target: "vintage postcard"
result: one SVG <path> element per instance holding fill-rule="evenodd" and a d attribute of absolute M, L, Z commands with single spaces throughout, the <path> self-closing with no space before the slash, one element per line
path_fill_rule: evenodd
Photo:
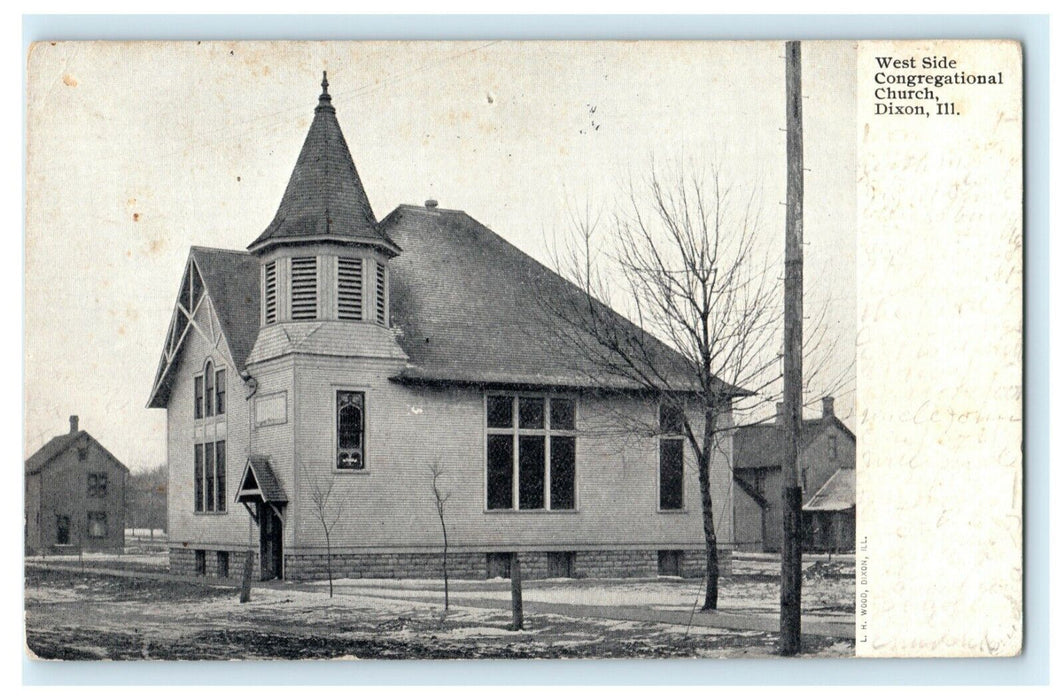
<path fill-rule="evenodd" d="M 36 42 L 27 56 L 25 290 L 25 644 L 30 659 L 365 659 L 1004 656 L 1021 653 L 1023 636 L 1022 483 L 1023 47 L 1012 41 L 778 41 L 670 42 Z"/>

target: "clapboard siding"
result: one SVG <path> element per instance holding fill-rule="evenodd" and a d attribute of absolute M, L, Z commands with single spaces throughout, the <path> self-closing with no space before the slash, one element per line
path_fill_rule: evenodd
<path fill-rule="evenodd" d="M 309 498 L 310 480 L 333 481 L 332 500 L 341 512 L 331 540 L 338 549 L 369 547 L 423 548 L 437 546 L 442 539 L 431 492 L 431 465 L 438 459 L 444 472 L 441 484 L 451 495 L 446 507 L 452 546 L 500 551 L 525 548 L 580 549 L 590 546 L 615 547 L 639 545 L 684 548 L 698 545 L 702 542 L 701 508 L 693 453 L 688 450 L 685 461 L 685 511 L 664 513 L 658 511 L 657 490 L 658 442 L 653 438 L 617 434 L 616 410 L 650 423 L 656 414 L 656 407 L 640 401 L 596 399 L 588 395 L 578 396 L 577 477 L 577 512 L 487 512 L 485 502 L 484 393 L 473 389 L 410 388 L 388 381 L 396 368 L 390 361 L 297 358 L 295 376 L 295 452 L 302 495 L 293 512 L 301 548 L 324 547 L 324 536 Z M 335 392 L 341 388 L 366 392 L 366 471 L 339 473 L 333 469 Z M 726 449 L 714 459 L 714 494 L 719 540 L 731 541 L 730 486 Z"/>
<path fill-rule="evenodd" d="M 248 400 L 224 349 L 213 349 L 194 331 L 186 341 L 168 412 L 171 481 L 169 525 L 175 550 L 258 547 L 257 530 L 250 528 L 247 512 L 233 501 L 248 454 L 266 454 L 290 501 L 285 510 L 285 553 L 295 557 L 323 552 L 326 540 L 313 503 L 314 482 L 332 487 L 328 509 L 341 511 L 331 536 L 334 553 L 433 553 L 443 544 L 431 489 L 431 466 L 438 461 L 443 471 L 441 487 L 451 494 L 446 506 L 449 538 L 454 551 L 475 554 L 512 551 L 655 552 L 660 549 L 697 550 L 702 544 L 701 504 L 694 455 L 688 447 L 685 456 L 684 511 L 662 513 L 658 508 L 658 438 L 623 431 L 621 426 L 634 422 L 653 425 L 657 406 L 641 398 L 602 398 L 589 393 L 565 393 L 577 401 L 576 511 L 486 511 L 485 394 L 481 389 L 407 386 L 390 380 L 406 363 L 388 331 L 366 324 L 291 324 L 263 329 L 255 348 L 275 357 L 248 365 L 257 386 Z M 223 514 L 196 514 L 193 510 L 193 447 L 197 433 L 193 416 L 193 376 L 201 370 L 209 351 L 216 365 L 230 368 L 224 433 L 227 441 L 227 511 Z M 365 471 L 335 471 L 335 397 L 338 390 L 364 391 L 366 399 Z M 714 455 L 712 481 L 718 540 L 725 544 L 732 540 L 729 442 Z M 256 397 L 285 392 L 287 408 L 284 423 L 256 427 L 253 414 Z M 292 343 L 301 347 L 325 346 L 378 357 L 349 357 L 293 352 Z M 619 571 L 625 561 L 642 573 L 650 555 L 618 555 L 604 560 Z"/>
<path fill-rule="evenodd" d="M 257 384 L 255 395 L 249 401 L 249 410 L 254 410 L 254 402 L 256 397 L 285 392 L 286 396 L 287 412 L 285 423 L 257 426 L 253 414 L 250 422 L 251 438 L 249 442 L 248 454 L 268 456 L 274 473 L 289 499 L 293 502 L 298 498 L 298 486 L 294 476 L 293 439 L 294 430 L 293 369 L 293 357 L 289 356 L 254 368 L 254 376 Z M 288 515 L 292 510 L 289 504 L 284 520 L 284 544 L 291 547 L 300 539 L 292 520 Z M 256 529 L 255 538 L 256 548 L 258 542 Z M 245 465 L 241 462 L 241 473 Z"/>
<path fill-rule="evenodd" d="M 803 478 L 803 499 L 808 500 L 841 468 L 854 469 L 856 461 L 856 445 L 854 440 L 836 425 L 830 424 L 825 426 L 821 433 L 802 450 L 799 460 L 799 464 Z M 832 436 L 835 440 L 836 452 L 832 452 Z"/>
<path fill-rule="evenodd" d="M 245 546 L 249 539 L 247 514 L 243 507 L 233 502 L 237 482 L 246 461 L 248 440 L 248 408 L 244 398 L 244 386 L 223 341 L 215 345 L 191 328 L 182 348 L 167 411 L 167 429 L 169 474 L 168 509 L 168 532 L 170 541 L 178 546 L 215 545 L 239 543 Z M 197 441 L 213 441 L 226 439 L 226 509 L 224 513 L 194 513 L 194 446 Z M 215 368 L 226 368 L 226 413 L 224 419 L 209 419 L 199 422 L 194 420 L 193 376 L 202 371 L 207 356 L 212 358 Z M 206 299 L 195 319 L 206 334 L 210 333 L 210 320 Z"/>
<path fill-rule="evenodd" d="M 69 447 L 44 466 L 39 474 L 39 493 L 34 495 L 39 501 L 39 514 L 34 514 L 40 529 L 33 538 L 39 548 L 50 548 L 56 544 L 57 530 L 57 516 L 69 517 L 69 546 L 87 551 L 121 550 L 124 544 L 125 491 L 127 471 L 93 440 L 87 438 Z M 103 473 L 108 476 L 105 497 L 89 497 L 88 492 L 88 474 Z M 88 512 L 102 512 L 106 514 L 106 537 L 93 537 L 89 535 Z M 78 449 L 79 444 L 86 450 L 85 458 L 81 459 Z"/>

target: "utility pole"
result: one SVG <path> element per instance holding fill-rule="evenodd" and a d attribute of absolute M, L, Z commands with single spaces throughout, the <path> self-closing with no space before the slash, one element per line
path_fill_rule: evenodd
<path fill-rule="evenodd" d="M 787 179 L 784 309 L 784 374 L 783 378 L 784 428 L 785 433 L 782 472 L 782 495 L 784 508 L 780 600 L 780 653 L 785 656 L 792 656 L 801 652 L 801 584 L 802 580 L 801 523 L 802 490 L 799 483 L 798 456 L 801 425 L 802 387 L 803 246 L 803 155 L 802 132 L 801 57 L 800 41 L 787 41 L 786 47 Z"/>

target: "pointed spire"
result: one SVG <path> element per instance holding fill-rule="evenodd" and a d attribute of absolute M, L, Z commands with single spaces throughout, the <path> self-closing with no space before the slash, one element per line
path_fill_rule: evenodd
<path fill-rule="evenodd" d="M 321 84 L 322 89 L 322 93 L 319 97 L 319 103 L 315 111 L 317 112 L 327 110 L 335 113 L 335 109 L 331 103 L 331 97 L 328 91 L 328 87 L 327 72 L 323 70 L 323 76 Z"/>
<path fill-rule="evenodd" d="M 322 89 L 312 122 L 274 219 L 266 229 L 249 247 L 254 253 L 279 245 L 296 245 L 324 241 L 366 244 L 380 248 L 390 255 L 398 254 L 399 247 L 383 233 L 373 212 L 336 117 L 328 89 L 327 75 L 323 70 Z"/>

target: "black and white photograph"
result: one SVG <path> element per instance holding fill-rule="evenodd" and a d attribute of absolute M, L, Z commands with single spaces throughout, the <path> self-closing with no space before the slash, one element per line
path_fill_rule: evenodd
<path fill-rule="evenodd" d="M 859 188 L 859 105 L 866 91 L 889 110 L 935 110 L 891 75 L 947 71 L 946 66 L 883 66 L 884 85 L 859 86 L 857 41 L 37 42 L 27 57 L 25 300 L 25 646 L 39 660 L 514 659 L 852 657 L 858 644 L 859 454 L 858 364 Z"/>

